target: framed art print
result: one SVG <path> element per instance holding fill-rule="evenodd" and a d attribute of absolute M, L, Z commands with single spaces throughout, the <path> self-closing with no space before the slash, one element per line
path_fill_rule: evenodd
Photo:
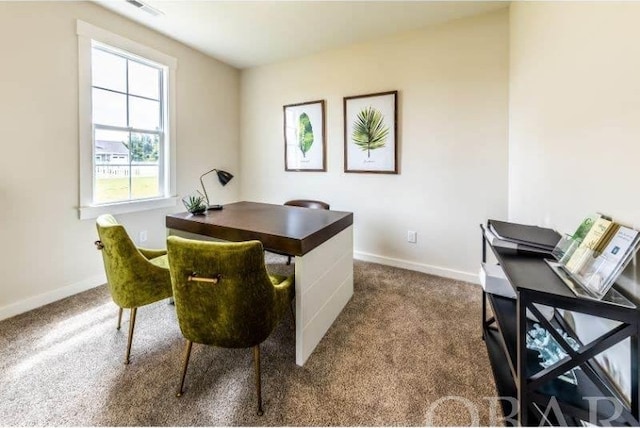
<path fill-rule="evenodd" d="M 346 97 L 344 99 L 344 172 L 365 173 L 379 173 L 398 174 L 397 153 L 397 91 Z"/>
<path fill-rule="evenodd" d="M 284 106 L 284 128 L 285 150 L 285 171 L 326 171 L 326 157 L 324 100 L 320 100 Z"/>

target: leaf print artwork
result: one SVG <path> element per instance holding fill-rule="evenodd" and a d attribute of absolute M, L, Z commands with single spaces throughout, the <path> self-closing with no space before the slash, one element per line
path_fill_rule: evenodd
<path fill-rule="evenodd" d="M 367 158 L 370 158 L 371 150 L 379 149 L 385 146 L 389 132 L 389 127 L 384 122 L 384 117 L 380 111 L 370 106 L 361 110 L 357 115 L 353 125 L 352 139 L 354 144 L 360 147 L 363 151 L 367 151 Z"/>
<path fill-rule="evenodd" d="M 298 146 L 302 153 L 305 159 L 307 154 L 314 142 L 314 137 L 312 125 L 308 115 L 303 112 L 300 116 L 298 122 Z"/>
<path fill-rule="evenodd" d="M 325 100 L 318 100 L 287 105 L 283 106 L 283 126 L 285 171 L 326 171 L 326 143 L 324 122 L 325 118 Z"/>

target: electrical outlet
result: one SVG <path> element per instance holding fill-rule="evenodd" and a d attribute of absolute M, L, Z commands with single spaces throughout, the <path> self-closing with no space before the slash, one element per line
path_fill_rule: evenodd
<path fill-rule="evenodd" d="M 139 242 L 142 243 L 146 242 L 148 238 L 147 234 L 147 230 L 142 230 L 144 231 L 140 231 L 139 236 Z"/>
<path fill-rule="evenodd" d="M 417 232 L 415 231 L 408 231 L 407 234 L 407 242 L 412 243 L 417 243 Z"/>

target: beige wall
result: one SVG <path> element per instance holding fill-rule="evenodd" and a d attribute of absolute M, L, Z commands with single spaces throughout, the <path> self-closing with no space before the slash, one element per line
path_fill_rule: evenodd
<path fill-rule="evenodd" d="M 640 227 L 640 200 L 635 196 L 640 176 L 638 165 L 640 154 L 640 46 L 637 42 L 640 35 L 640 3 L 634 2 L 515 2 L 511 9 L 509 188 L 509 215 L 513 220 L 539 224 L 548 224 L 568 232 L 589 212 L 602 211 L 624 222 Z"/>
<path fill-rule="evenodd" d="M 510 110 L 509 171 L 509 218 L 514 221 L 552 226 L 570 234 L 585 215 L 598 211 L 607 213 L 619 221 L 640 228 L 640 199 L 637 195 L 640 172 L 638 161 L 640 157 L 640 46 L 637 42 L 640 37 L 640 3 L 574 2 L 515 2 L 511 5 L 510 22 Z M 623 390 L 629 392 L 629 343 L 626 341 L 602 356 L 603 365 L 608 368 Z M 574 314 L 577 331 L 584 340 L 592 340 L 611 326 L 602 320 Z M 638 262 L 626 271 L 621 283 L 639 297 L 638 272 Z"/>
<path fill-rule="evenodd" d="M 429 29 L 276 64 L 243 71 L 241 89 L 241 198 L 280 204 L 289 199 L 300 198 L 320 199 L 329 202 L 333 209 L 354 212 L 356 256 L 424 271 L 475 281 L 480 255 L 480 236 L 478 224 L 491 217 L 505 218 L 507 211 L 508 29 L 508 11 L 500 11 L 456 21 Z M 390 90 L 399 90 L 399 175 L 347 174 L 343 173 L 343 124 L 342 97 Z M 284 171 L 282 123 L 282 105 L 325 98 L 328 165 L 327 173 Z M 407 230 L 418 231 L 418 244 L 407 244 Z"/>
<path fill-rule="evenodd" d="M 0 221 L 2 283 L 0 287 L 0 319 L 104 282 L 102 260 L 92 244 L 96 237 L 94 220 L 78 221 L 78 69 L 76 19 L 80 19 L 156 49 L 177 58 L 177 191 L 182 195 L 198 187 L 198 175 L 211 168 L 218 167 L 239 172 L 239 71 L 90 3 L 80 2 L 0 2 L 0 51 L 3 57 L 0 69 L 0 122 L 2 154 L 0 158 Z M 183 207 L 118 216 L 135 238 L 141 230 L 147 230 L 149 239 L 145 246 L 163 246 L 165 238 L 164 215 Z M 239 188 L 237 181 L 232 181 L 227 187 L 216 189 L 222 201 L 236 200 Z"/>

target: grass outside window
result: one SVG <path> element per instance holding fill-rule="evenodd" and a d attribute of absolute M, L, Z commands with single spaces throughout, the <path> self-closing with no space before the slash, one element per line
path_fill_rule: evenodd
<path fill-rule="evenodd" d="M 103 203 L 125 201 L 130 199 L 129 190 L 129 177 L 122 177 L 120 178 L 97 178 L 95 182 L 94 199 Z M 157 176 L 146 176 L 142 177 L 131 177 L 131 198 L 140 199 L 151 198 L 161 196 L 159 185 L 159 180 Z"/>

